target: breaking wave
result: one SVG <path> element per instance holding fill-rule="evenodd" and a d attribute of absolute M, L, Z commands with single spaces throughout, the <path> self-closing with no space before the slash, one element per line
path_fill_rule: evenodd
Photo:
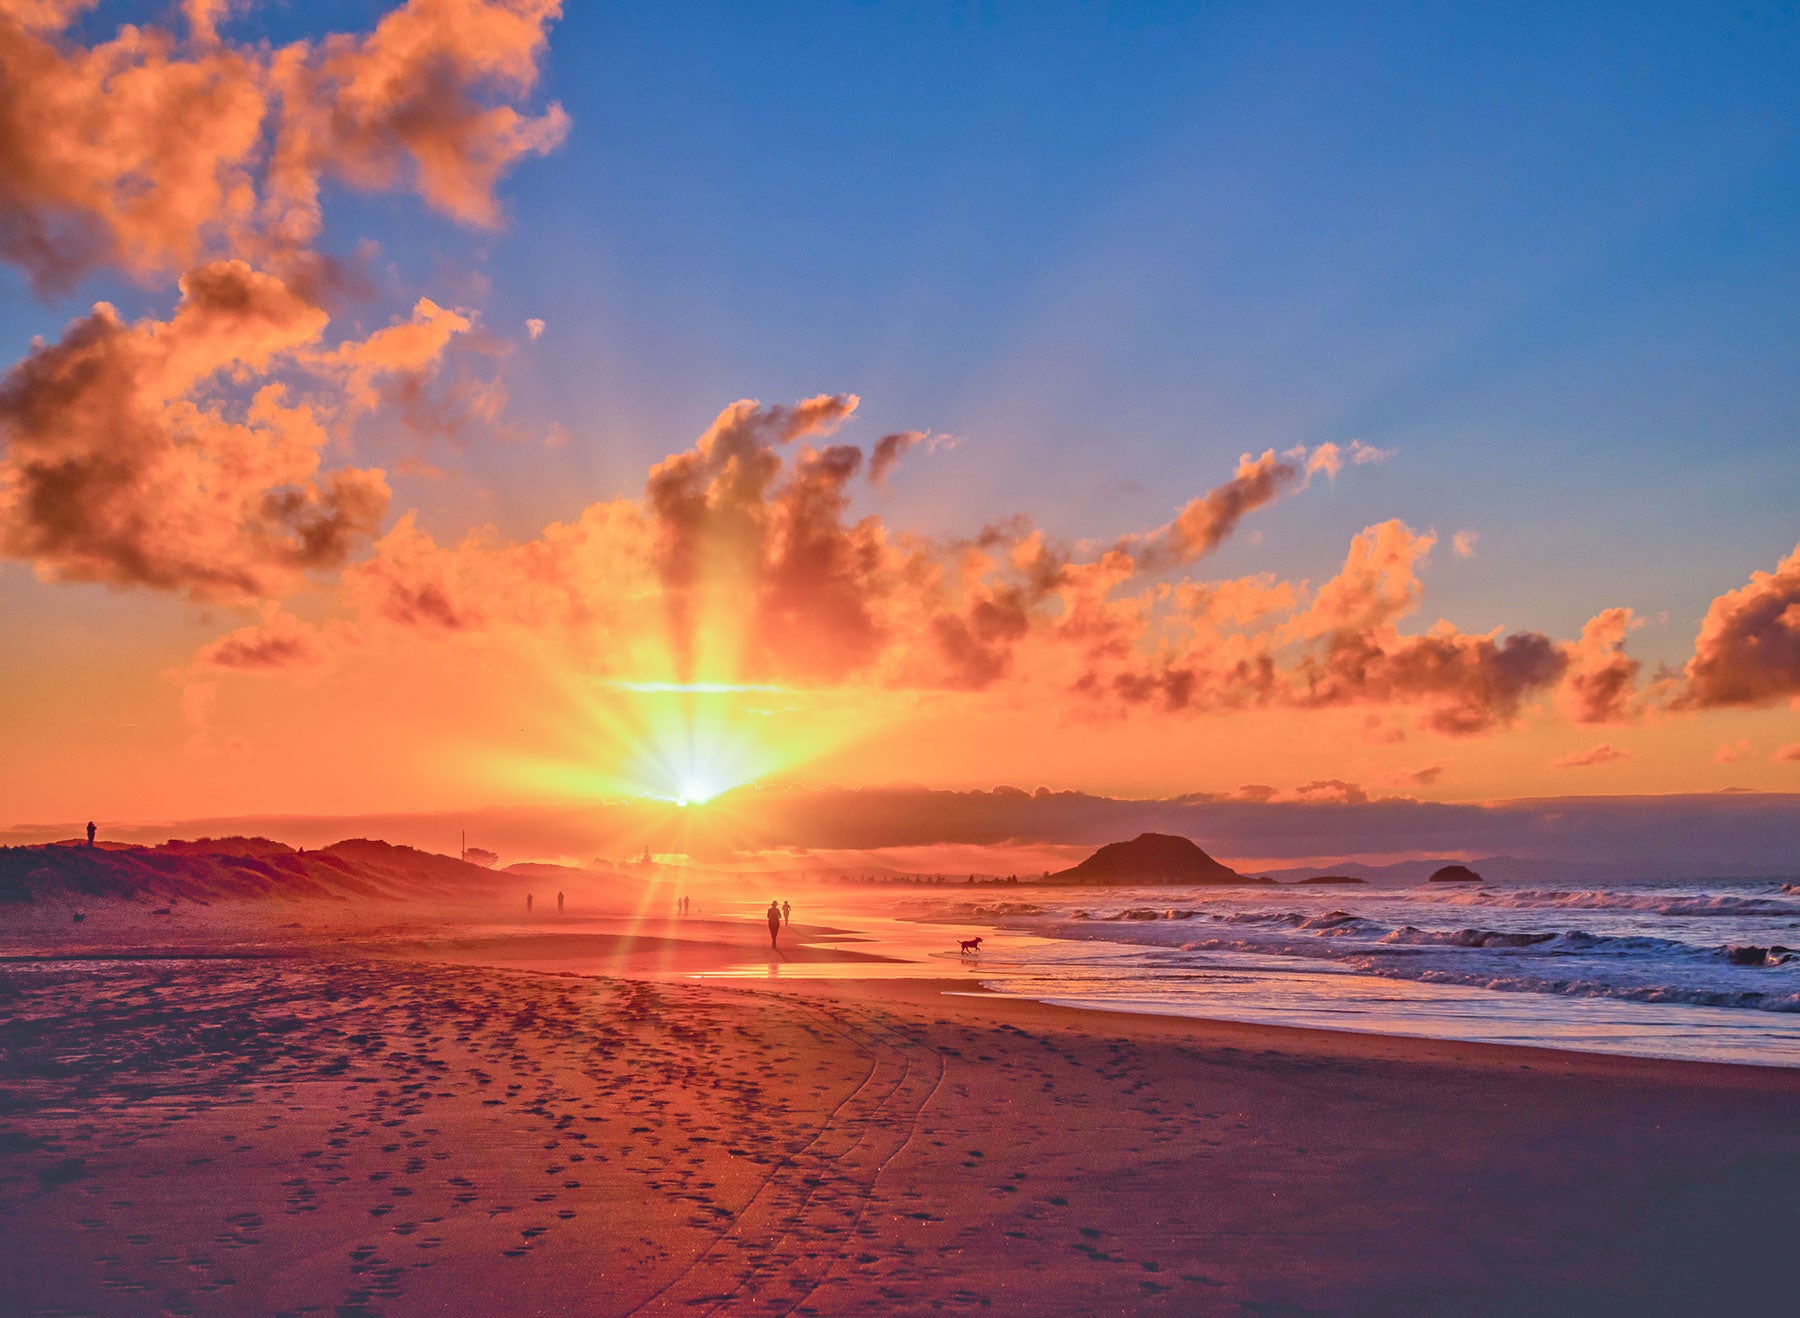
<path fill-rule="evenodd" d="M 1202 904 L 1046 911 L 1042 920 L 1059 936 L 1155 947 L 1176 955 L 1236 953 L 1330 961 L 1340 970 L 1389 978 L 1505 991 L 1800 1013 L 1800 905 L 1774 898 L 1726 894 L 1512 890 L 1465 895 L 1485 899 L 1447 902 L 1408 893 L 1373 894 L 1389 919 L 1348 910 L 1234 909 Z M 1572 909 L 1613 917 L 1628 926 L 1612 930 L 1547 926 L 1533 916 Z M 1486 906 L 1504 923 L 1440 927 L 1446 907 Z"/>
<path fill-rule="evenodd" d="M 1459 891 L 1445 894 L 1438 900 L 1445 905 L 1474 905 L 1514 909 L 1566 909 L 1635 912 L 1685 918 L 1774 916 L 1800 918 L 1800 902 L 1776 898 L 1723 894 L 1669 894 L 1656 892 L 1607 890 L 1577 891 L 1526 889 Z M 1800 893 L 1800 885 L 1786 884 L 1779 890 L 1785 894 Z"/>

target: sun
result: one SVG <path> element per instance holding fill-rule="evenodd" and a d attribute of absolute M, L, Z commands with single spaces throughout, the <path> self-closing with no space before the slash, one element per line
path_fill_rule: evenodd
<path fill-rule="evenodd" d="M 675 796 L 675 804 L 684 808 L 703 804 L 719 794 L 720 790 L 708 777 L 698 773 L 690 773 L 682 776 L 678 783 Z"/>

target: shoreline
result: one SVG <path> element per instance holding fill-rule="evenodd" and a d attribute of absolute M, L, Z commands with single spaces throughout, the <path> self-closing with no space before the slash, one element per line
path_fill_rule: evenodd
<path fill-rule="evenodd" d="M 1782 1065 L 1637 1055 L 1514 1043 L 1501 1043 L 1133 1011 L 1050 1002 L 966 986 L 956 979 L 820 979 L 773 982 L 706 980 L 706 984 L 774 994 L 810 992 L 833 997 L 833 986 L 845 987 L 844 999 L 871 999 L 917 1010 L 960 999 L 998 1006 L 999 1011 L 980 1010 L 985 1019 L 1067 1024 L 1073 1029 L 1086 1020 L 1089 1033 L 1104 1033 L 1136 1041 L 1226 1047 L 1336 1058 L 1373 1059 L 1501 1071 L 1527 1069 L 1544 1073 L 1622 1080 L 1674 1077 L 1712 1086 L 1784 1093 L 1800 1099 L 1800 1069 Z M 1116 1028 L 1101 1027 L 1101 1021 L 1116 1023 Z"/>
<path fill-rule="evenodd" d="M 783 932 L 779 960 L 767 959 L 761 921 L 716 914 L 704 916 L 586 913 L 537 921 L 496 920 L 472 925 L 464 916 L 439 921 L 335 922 L 327 926 L 271 923 L 269 910 L 223 908 L 198 925 L 134 930 L 162 935 L 121 946 L 95 947 L 92 927 L 54 930 L 70 947 L 0 953 L 0 967 L 56 963 L 165 962 L 220 960 L 268 961 L 319 956 L 321 940 L 337 940 L 343 952 L 449 965 L 480 966 L 591 978 L 642 977 L 728 986 L 840 982 L 897 984 L 937 982 L 988 1001 L 1030 1004 L 1109 1019 L 1173 1022 L 1217 1035 L 1222 1029 L 1288 1031 L 1307 1036 L 1339 1036 L 1567 1056 L 1800 1073 L 1800 1066 L 1741 1057 L 1707 1058 L 1507 1040 L 1485 1040 L 1348 1025 L 1336 1027 L 1092 1002 L 1057 1001 L 987 988 L 979 981 L 1006 977 L 1000 966 L 985 972 L 980 960 L 926 960 L 942 948 L 936 921 L 886 917 L 885 923 L 913 935 L 896 947 L 892 929 L 876 936 L 855 917 L 799 924 Z M 1031 940 L 1062 941 L 986 923 L 991 933 Z M 238 913 L 258 916 L 254 929 L 229 918 Z"/>

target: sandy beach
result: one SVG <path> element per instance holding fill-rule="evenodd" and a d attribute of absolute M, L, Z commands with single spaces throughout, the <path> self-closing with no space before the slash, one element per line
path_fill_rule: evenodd
<path fill-rule="evenodd" d="M 965 980 L 829 979 L 688 982 L 680 973 L 757 955 L 756 928 L 720 920 L 705 933 L 618 935 L 604 976 L 519 967 L 571 949 L 536 935 L 290 945 L 275 956 L 7 963 L 0 1077 L 0 1307 L 11 1313 L 755 1313 L 1670 1312 L 1769 1301 L 1786 1289 L 1786 1236 L 1800 1206 L 1800 1073 L 1073 1011 L 969 993 Z"/>

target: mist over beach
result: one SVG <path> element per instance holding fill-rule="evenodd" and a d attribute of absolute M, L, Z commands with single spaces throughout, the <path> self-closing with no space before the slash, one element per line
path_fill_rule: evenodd
<path fill-rule="evenodd" d="M 1800 23 L 1789 6 L 1274 9 L 1199 4 L 960 6 L 425 0 L 293 6 L 252 0 L 0 0 L 0 1234 L 0 1314 L 1698 1314 L 1781 1305 L 1800 1200 L 1800 322 Z"/>

